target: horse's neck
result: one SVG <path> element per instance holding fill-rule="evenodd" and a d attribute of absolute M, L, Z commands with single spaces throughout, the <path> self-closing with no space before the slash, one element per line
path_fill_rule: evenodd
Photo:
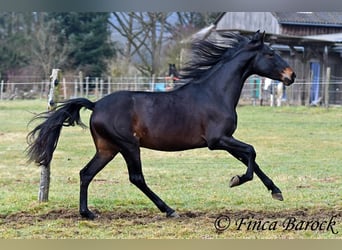
<path fill-rule="evenodd" d="M 207 87 L 209 87 L 216 97 L 217 96 L 219 98 L 229 107 L 235 108 L 236 107 L 240 97 L 244 83 L 246 80 L 252 73 L 249 71 L 247 63 L 249 60 L 246 59 L 246 62 L 241 62 L 236 59 L 226 63 L 226 64 L 222 65 L 215 75 L 208 83 Z"/>

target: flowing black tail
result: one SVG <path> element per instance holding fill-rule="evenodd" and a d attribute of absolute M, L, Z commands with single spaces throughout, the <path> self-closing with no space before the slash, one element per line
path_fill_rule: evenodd
<path fill-rule="evenodd" d="M 44 112 L 34 117 L 31 121 L 38 119 L 45 119 L 45 121 L 33 129 L 27 136 L 27 141 L 29 145 L 27 149 L 27 154 L 30 162 L 34 162 L 39 165 L 47 166 L 50 162 L 52 158 L 53 153 L 57 145 L 61 130 L 63 126 L 74 126 L 75 124 L 85 127 L 81 120 L 79 112 L 81 108 L 85 108 L 91 110 L 93 110 L 96 104 L 84 98 L 78 98 L 76 99 L 72 99 L 64 102 L 60 105 L 53 111 Z"/>

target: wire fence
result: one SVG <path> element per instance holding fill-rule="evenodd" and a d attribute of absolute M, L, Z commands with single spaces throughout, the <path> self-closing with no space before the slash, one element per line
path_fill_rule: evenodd
<path fill-rule="evenodd" d="M 242 105 L 269 105 L 273 106 L 290 105 L 313 105 L 317 106 L 322 105 L 342 105 L 342 79 L 333 79 L 328 82 L 321 81 L 313 83 L 305 80 L 297 79 L 295 83 L 288 87 L 283 86 L 282 83 L 263 78 L 256 76 L 251 76 L 245 83 L 242 91 L 239 104 Z M 149 78 L 143 77 L 122 77 L 118 78 L 108 77 L 104 78 L 94 77 L 95 78 L 87 77 L 81 79 L 76 77 L 73 79 L 62 78 L 60 93 L 60 100 L 64 100 L 79 97 L 84 97 L 97 100 L 113 92 L 121 90 L 158 92 L 163 91 L 169 91 L 182 84 L 174 82 L 168 77 L 153 77 Z M 47 99 L 50 84 L 50 80 L 37 81 L 27 82 L 23 81 L 17 82 L 7 82 L 1 81 L 0 86 L 0 101 L 4 100 L 27 99 Z"/>

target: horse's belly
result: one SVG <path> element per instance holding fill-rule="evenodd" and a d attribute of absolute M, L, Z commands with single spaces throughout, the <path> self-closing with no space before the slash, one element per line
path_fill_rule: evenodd
<path fill-rule="evenodd" d="M 181 134 L 177 135 L 167 135 L 167 132 L 164 136 L 156 137 L 148 137 L 140 138 L 139 140 L 141 148 L 142 147 L 143 147 L 156 150 L 167 151 L 179 151 L 196 148 L 205 147 L 206 145 L 206 141 L 200 136 L 190 136 L 192 135 L 185 136 Z"/>

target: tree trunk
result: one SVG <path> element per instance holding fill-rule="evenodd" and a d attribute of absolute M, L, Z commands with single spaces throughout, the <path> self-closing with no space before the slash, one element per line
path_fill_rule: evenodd
<path fill-rule="evenodd" d="M 48 202 L 49 195 L 50 177 L 50 164 L 47 166 L 41 166 L 41 174 L 39 190 L 38 198 L 39 202 Z"/>
<path fill-rule="evenodd" d="M 55 109 L 59 100 L 59 94 L 61 78 L 61 74 L 59 69 L 53 69 L 50 78 L 51 78 L 49 95 L 48 96 L 48 110 L 51 111 Z M 46 166 L 41 165 L 41 176 L 40 181 L 38 198 L 39 202 L 47 202 L 48 200 L 49 195 L 50 177 L 50 164 Z"/>

